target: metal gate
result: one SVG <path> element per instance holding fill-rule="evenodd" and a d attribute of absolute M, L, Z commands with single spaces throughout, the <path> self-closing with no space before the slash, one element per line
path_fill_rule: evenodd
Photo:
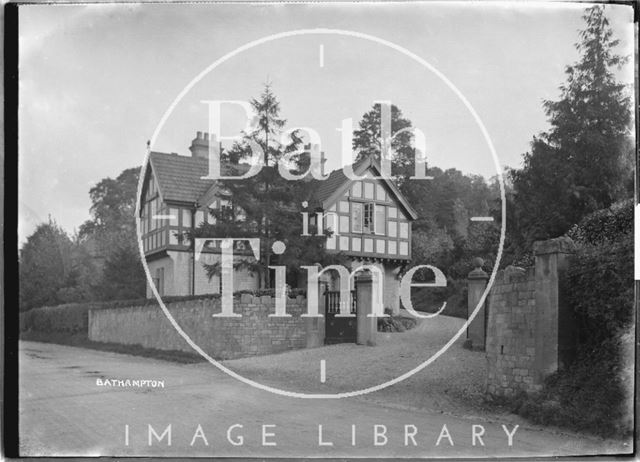
<path fill-rule="evenodd" d="M 325 291 L 325 315 L 326 319 L 325 344 L 348 343 L 355 343 L 357 338 L 357 320 L 356 316 L 350 317 L 336 317 L 340 312 L 340 291 Z M 355 315 L 357 299 L 355 290 L 351 290 L 349 304 L 351 314 Z"/>

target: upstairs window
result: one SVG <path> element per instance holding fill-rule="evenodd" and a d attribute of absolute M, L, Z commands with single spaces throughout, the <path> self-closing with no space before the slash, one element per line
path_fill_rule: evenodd
<path fill-rule="evenodd" d="M 363 231 L 362 225 L 363 221 L 363 203 L 354 202 L 351 204 L 352 214 L 352 233 L 362 233 Z"/>
<path fill-rule="evenodd" d="M 375 207 L 375 228 L 376 234 L 385 234 L 385 226 L 386 222 L 385 211 L 385 207 L 379 205 Z"/>
<path fill-rule="evenodd" d="M 234 217 L 233 208 L 232 204 L 229 200 L 225 199 L 221 199 L 220 202 L 220 215 L 223 220 L 232 220 Z"/>
<path fill-rule="evenodd" d="M 364 204 L 363 225 L 363 233 L 375 233 L 375 223 L 374 221 L 375 207 L 373 203 Z"/>

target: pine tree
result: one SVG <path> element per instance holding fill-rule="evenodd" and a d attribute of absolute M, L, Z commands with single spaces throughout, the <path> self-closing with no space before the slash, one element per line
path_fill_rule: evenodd
<path fill-rule="evenodd" d="M 221 181 L 221 187 L 227 190 L 231 197 L 231 210 L 216 209 L 211 212 L 216 219 L 216 224 L 203 223 L 194 233 L 195 237 L 211 237 L 260 238 L 260 257 L 257 261 L 252 257 L 242 258 L 235 264 L 236 268 L 244 268 L 260 276 L 261 288 L 271 288 L 273 283 L 269 266 L 280 265 L 287 267 L 289 283 L 295 285 L 300 266 L 331 263 L 339 258 L 326 254 L 324 247 L 325 237 L 315 236 L 315 229 L 310 229 L 311 236 L 302 236 L 302 213 L 307 207 L 302 204 L 310 199 L 313 181 L 300 180 L 295 181 L 283 179 L 278 169 L 278 164 L 286 164 L 288 170 L 295 174 L 301 174 L 306 171 L 310 161 L 308 153 L 300 154 L 303 141 L 297 132 L 293 132 L 284 144 L 281 139 L 287 122 L 280 115 L 280 105 L 268 83 L 259 98 L 251 100 L 251 104 L 258 117 L 256 127 L 251 133 L 245 133 L 242 141 L 234 144 L 224 158 L 231 162 L 229 166 L 236 174 L 240 173 L 240 166 L 232 162 L 252 160 L 251 143 L 259 145 L 263 152 L 263 167 L 257 175 L 247 179 Z M 272 250 L 274 241 L 283 241 L 287 250 L 281 255 L 275 255 Z M 220 273 L 220 264 L 204 265 L 209 277 Z"/>
<path fill-rule="evenodd" d="M 567 82 L 560 87 L 561 95 L 559 101 L 545 101 L 544 106 L 551 128 L 533 139 L 530 152 L 524 155 L 524 169 L 512 172 L 515 191 L 514 203 L 521 228 L 521 245 L 529 246 L 532 241 L 561 235 L 588 213 L 610 206 L 614 202 L 631 194 L 631 158 L 632 154 L 630 98 L 625 86 L 617 81 L 613 71 L 625 63 L 627 59 L 613 52 L 619 41 L 614 38 L 602 5 L 597 5 L 586 10 L 583 17 L 587 26 L 580 32 L 580 42 L 575 45 L 581 55 L 578 62 L 566 68 Z"/>
<path fill-rule="evenodd" d="M 414 149 L 412 145 L 413 135 L 410 130 L 399 132 L 412 127 L 411 121 L 403 116 L 402 112 L 396 105 L 391 105 L 391 134 L 397 134 L 392 140 L 391 144 L 392 152 L 392 174 L 401 186 L 407 179 L 414 174 L 415 165 L 414 156 Z M 356 162 L 366 157 L 372 157 L 380 162 L 381 150 L 381 103 L 376 103 L 368 112 L 363 115 L 359 123 L 359 129 L 353 131 L 353 148 L 357 153 Z"/>

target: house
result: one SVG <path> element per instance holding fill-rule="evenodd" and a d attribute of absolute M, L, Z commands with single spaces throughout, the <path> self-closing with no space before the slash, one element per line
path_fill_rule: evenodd
<path fill-rule="evenodd" d="M 353 180 L 346 176 L 342 169 L 334 170 L 325 181 L 316 181 L 318 186 L 314 195 L 315 205 L 325 219 L 325 227 L 331 229 L 334 233 L 326 242 L 326 250 L 340 252 L 349 257 L 352 270 L 364 264 L 378 267 L 383 275 L 383 307 L 392 309 L 395 314 L 399 309 L 399 283 L 398 274 L 411 258 L 411 222 L 417 218 L 416 212 L 392 181 L 379 178 L 381 174 L 380 165 L 374 159 L 368 158 L 353 164 L 353 172 L 362 180 Z M 328 280 L 329 290 L 338 290 L 339 281 L 335 274 L 330 274 Z M 315 216 L 311 218 L 313 225 Z"/>
<path fill-rule="evenodd" d="M 199 260 L 195 260 L 193 247 L 179 237 L 206 220 L 212 223 L 214 219 L 208 210 L 229 207 L 231 198 L 217 181 L 201 179 L 208 171 L 208 136 L 199 132 L 190 147 L 191 156 L 151 152 L 144 178 L 140 211 L 141 231 L 144 251 L 149 270 L 159 293 L 163 295 L 188 295 L 221 292 L 220 276 L 209 279 L 202 264 L 219 261 L 220 249 L 213 246 L 204 249 Z M 379 267 L 384 275 L 384 306 L 397 311 L 399 307 L 399 281 L 397 277 L 401 269 L 411 258 L 411 224 L 417 214 L 395 185 L 389 180 L 373 178 L 380 175 L 380 168 L 376 161 L 366 159 L 353 165 L 355 175 L 367 177 L 356 181 L 347 177 L 341 169 L 332 172 L 325 181 L 313 180 L 317 184 L 311 207 L 326 217 L 325 226 L 335 231 L 326 241 L 327 251 L 343 252 L 351 261 L 352 269 L 365 263 Z M 234 289 L 256 289 L 260 286 L 257 276 L 244 269 L 235 269 L 234 274 Z M 329 275 L 329 289 L 337 290 L 336 275 Z M 310 219 L 314 225 L 317 215 L 312 213 Z M 148 287 L 147 296 L 153 296 Z"/>

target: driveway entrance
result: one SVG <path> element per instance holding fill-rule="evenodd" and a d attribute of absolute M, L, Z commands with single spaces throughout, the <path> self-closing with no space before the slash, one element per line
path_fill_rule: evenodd
<path fill-rule="evenodd" d="M 357 338 L 357 318 L 355 318 L 357 302 L 356 290 L 350 291 L 350 300 L 346 301 L 349 305 L 351 313 L 353 317 L 339 317 L 341 303 L 340 296 L 340 291 L 326 291 L 325 293 L 325 311 L 326 327 L 325 344 L 351 343 L 355 343 Z"/>

